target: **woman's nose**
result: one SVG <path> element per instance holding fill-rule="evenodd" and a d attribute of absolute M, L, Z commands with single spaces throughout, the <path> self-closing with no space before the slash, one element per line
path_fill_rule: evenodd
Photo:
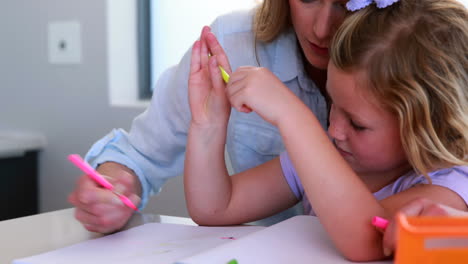
<path fill-rule="evenodd" d="M 327 40 L 331 38 L 332 37 L 333 21 L 332 15 L 332 11 L 330 6 L 324 5 L 317 13 L 317 15 L 313 29 L 316 36 L 319 40 Z"/>

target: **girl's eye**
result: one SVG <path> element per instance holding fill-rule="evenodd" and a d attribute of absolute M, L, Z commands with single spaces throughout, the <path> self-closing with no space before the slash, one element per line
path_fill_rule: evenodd
<path fill-rule="evenodd" d="M 301 2 L 305 3 L 309 3 L 317 1 L 318 0 L 301 0 Z"/>
<path fill-rule="evenodd" d="M 367 128 L 362 126 L 358 124 L 357 124 L 352 120 L 350 120 L 350 123 L 353 128 L 354 129 L 358 131 L 362 131 L 366 129 Z"/>

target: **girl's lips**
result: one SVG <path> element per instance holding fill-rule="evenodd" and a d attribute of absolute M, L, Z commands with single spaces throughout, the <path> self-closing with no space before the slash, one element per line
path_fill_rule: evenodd
<path fill-rule="evenodd" d="M 342 150 L 338 148 L 338 150 L 341 155 L 345 157 L 346 156 L 350 156 L 352 155 L 348 152 Z"/>
<path fill-rule="evenodd" d="M 329 52 L 329 49 L 327 48 L 320 47 L 314 44 L 315 43 L 309 43 L 311 44 L 311 48 L 318 54 L 322 56 L 328 56 Z"/>
<path fill-rule="evenodd" d="M 336 149 L 337 149 L 342 156 L 351 156 L 353 155 L 349 152 L 345 151 L 339 147 L 335 144 Z"/>

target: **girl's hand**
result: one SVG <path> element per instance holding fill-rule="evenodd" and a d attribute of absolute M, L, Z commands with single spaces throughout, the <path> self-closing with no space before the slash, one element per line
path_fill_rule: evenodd
<path fill-rule="evenodd" d="M 192 124 L 201 126 L 212 125 L 225 125 L 228 121 L 230 113 L 230 105 L 226 97 L 225 86 L 218 65 L 223 66 L 230 73 L 230 67 L 224 52 L 214 36 L 210 31 L 209 27 L 204 27 L 199 41 L 196 41 L 192 49 L 191 66 L 188 86 L 189 100 L 192 117 Z M 211 52 L 212 56 L 208 57 Z"/>
<path fill-rule="evenodd" d="M 265 68 L 253 67 L 241 67 L 233 73 L 227 86 L 228 97 L 231 105 L 239 111 L 247 113 L 252 110 L 258 114 L 264 119 L 277 127 L 281 117 L 285 116 L 289 106 L 295 104 L 298 99 L 294 95 L 272 72 Z"/>
<path fill-rule="evenodd" d="M 443 216 L 454 217 L 459 216 L 468 217 L 468 212 L 461 211 L 438 203 L 432 201 L 427 199 L 418 199 L 411 202 L 402 208 L 401 208 L 399 212 L 409 216 Z M 397 228 L 395 220 L 392 220 L 387 227 L 384 233 L 383 242 L 383 246 L 385 255 L 390 256 L 394 251 L 396 247 L 396 230 Z"/>

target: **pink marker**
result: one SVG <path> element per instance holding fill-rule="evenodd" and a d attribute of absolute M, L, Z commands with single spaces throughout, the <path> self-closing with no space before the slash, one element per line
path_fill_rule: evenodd
<path fill-rule="evenodd" d="M 136 211 L 138 211 L 138 208 L 132 203 L 130 199 L 123 195 L 115 191 L 114 190 L 114 186 L 109 182 L 85 161 L 77 154 L 72 154 L 68 156 L 68 159 L 85 173 L 92 179 L 105 188 L 111 191 L 118 196 L 123 203 L 127 206 L 131 208 Z"/>
<path fill-rule="evenodd" d="M 386 229 L 389 224 L 389 221 L 383 218 L 376 216 L 375 215 L 372 219 L 372 225 L 373 225 L 384 230 Z"/>

